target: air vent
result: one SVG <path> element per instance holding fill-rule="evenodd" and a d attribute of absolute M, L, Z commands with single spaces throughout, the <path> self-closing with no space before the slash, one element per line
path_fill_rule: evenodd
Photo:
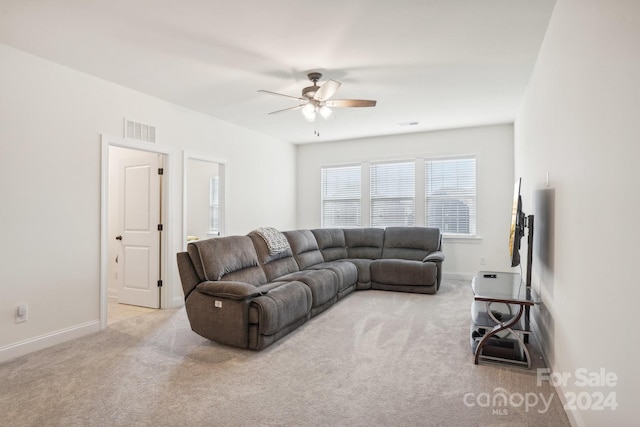
<path fill-rule="evenodd" d="M 155 143 L 156 141 L 156 130 L 155 126 L 153 126 L 137 122 L 124 118 L 124 134 L 125 138 L 135 139 L 138 140 Z"/>

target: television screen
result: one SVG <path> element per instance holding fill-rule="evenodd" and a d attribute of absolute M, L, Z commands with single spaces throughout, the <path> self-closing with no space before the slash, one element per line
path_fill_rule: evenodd
<path fill-rule="evenodd" d="M 516 268 L 520 263 L 520 256 L 519 251 L 521 238 L 523 233 L 522 226 L 522 204 L 520 195 L 521 179 L 520 177 L 515 184 L 512 208 L 512 214 L 510 230 L 509 248 L 511 259 L 511 266 Z"/>

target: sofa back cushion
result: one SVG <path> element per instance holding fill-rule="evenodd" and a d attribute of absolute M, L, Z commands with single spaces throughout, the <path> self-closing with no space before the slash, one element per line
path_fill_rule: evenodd
<path fill-rule="evenodd" d="M 385 230 L 378 228 L 356 228 L 352 229 L 344 229 L 345 241 L 347 248 L 347 252 L 348 258 L 357 259 L 377 259 L 381 257 L 384 240 Z"/>
<path fill-rule="evenodd" d="M 309 230 L 296 230 L 292 231 L 286 231 L 284 233 L 288 240 L 294 257 L 300 269 L 302 270 L 314 265 L 324 262 L 323 256 L 319 249 L 317 242 L 313 233 Z"/>
<path fill-rule="evenodd" d="M 345 237 L 343 229 L 317 229 L 311 230 L 317 242 L 318 247 L 322 254 L 324 261 L 332 261 L 347 258 L 347 253 Z"/>
<path fill-rule="evenodd" d="M 188 243 L 187 251 L 201 281 L 241 281 L 258 286 L 267 282 L 265 274 L 259 265 L 257 255 L 251 239 L 247 236 L 230 236 L 226 237 L 214 238 Z"/>
<path fill-rule="evenodd" d="M 299 270 L 297 262 L 293 257 L 291 249 L 287 249 L 272 255 L 265 240 L 258 234 L 252 231 L 248 236 L 250 237 L 256 250 L 259 262 L 263 269 L 268 281 L 272 281 L 277 278 Z"/>
<path fill-rule="evenodd" d="M 420 261 L 430 253 L 440 250 L 440 229 L 431 227 L 388 227 L 385 231 L 384 246 L 382 254 L 382 258 L 389 259 L 395 259 L 416 260 Z"/>

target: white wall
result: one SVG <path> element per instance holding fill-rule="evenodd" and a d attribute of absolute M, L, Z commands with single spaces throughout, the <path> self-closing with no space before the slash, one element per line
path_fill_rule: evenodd
<path fill-rule="evenodd" d="M 582 393 L 589 397 L 595 392 L 614 393 L 619 405 L 617 409 L 569 411 L 574 423 L 587 426 L 637 426 L 640 409 L 637 404 L 637 389 L 640 384 L 640 371 L 638 362 L 637 307 L 640 296 L 637 274 L 639 232 L 636 221 L 640 218 L 640 194 L 637 162 L 640 157 L 638 118 L 640 114 L 640 3 L 636 1 L 585 0 L 558 0 L 532 77 L 515 123 L 515 172 L 523 176 L 524 197 L 532 206 L 542 232 L 536 234 L 534 245 L 534 286 L 541 289 L 544 305 L 535 314 L 548 360 L 555 372 L 573 375 L 560 392 Z M 616 387 L 580 387 L 576 382 L 576 369 L 584 369 L 593 374 L 603 369 L 618 376 Z M 550 178 L 546 187 L 546 172 Z"/>
<path fill-rule="evenodd" d="M 44 60 L 0 44 L 0 237 L 0 361 L 99 328 L 101 133 L 122 135 L 123 117 L 157 126 L 157 146 L 168 147 L 178 166 L 167 171 L 171 192 L 173 223 L 169 224 L 174 253 L 182 247 L 182 151 L 227 161 L 227 234 L 244 234 L 257 227 L 267 225 L 284 229 L 295 228 L 295 147 L 270 138 Z M 17 304 L 28 303 L 30 310 L 28 323 L 14 324 L 14 314 Z M 181 291 L 173 263 L 165 279 L 178 301 Z"/>
<path fill-rule="evenodd" d="M 450 276 L 472 277 L 479 269 L 510 271 L 508 246 L 509 228 L 514 179 L 513 164 L 513 127 L 509 125 L 490 126 L 343 141 L 303 145 L 297 147 L 298 189 L 298 228 L 320 228 L 320 170 L 322 166 L 392 159 L 409 159 L 470 154 L 477 155 L 477 233 L 480 239 L 446 239 L 444 243 L 445 256 L 444 273 Z M 485 265 L 480 264 L 481 256 L 487 260 Z"/>

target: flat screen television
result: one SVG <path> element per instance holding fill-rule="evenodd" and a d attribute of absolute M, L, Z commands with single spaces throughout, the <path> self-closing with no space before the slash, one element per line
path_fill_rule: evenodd
<path fill-rule="evenodd" d="M 511 266 L 516 268 L 520 263 L 520 255 L 519 251 L 520 249 L 521 239 L 524 235 L 526 217 L 522 210 L 522 200 L 520 195 L 521 183 L 521 177 L 515 182 L 510 231 L 509 247 L 511 259 Z"/>

